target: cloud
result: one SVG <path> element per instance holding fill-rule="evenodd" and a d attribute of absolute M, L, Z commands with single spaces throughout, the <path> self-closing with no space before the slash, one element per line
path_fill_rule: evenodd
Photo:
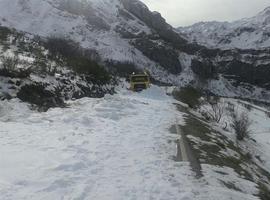
<path fill-rule="evenodd" d="M 152 10 L 159 11 L 162 15 L 168 22 L 174 26 L 183 26 L 190 25 L 197 22 L 202 21 L 214 21 L 212 20 L 221 21 L 231 21 L 247 17 L 251 17 L 255 15 L 262 10 L 270 5 L 269 0 L 141 0 Z"/>

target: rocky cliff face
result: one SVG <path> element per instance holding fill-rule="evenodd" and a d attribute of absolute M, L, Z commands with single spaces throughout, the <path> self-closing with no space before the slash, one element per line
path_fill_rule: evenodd
<path fill-rule="evenodd" d="M 177 47 L 181 47 L 187 43 L 186 39 L 181 38 L 179 34 L 177 34 L 175 30 L 168 24 L 166 22 L 164 18 L 157 12 L 150 12 L 150 10 L 143 4 L 140 1 L 136 0 L 120 0 L 123 4 L 124 8 L 133 14 L 141 20 L 149 27 L 155 32 L 159 35 L 160 38 L 166 41 L 171 42 L 173 46 Z"/>
<path fill-rule="evenodd" d="M 239 20 L 231 23 L 225 22 L 201 22 L 188 27 L 180 27 L 178 30 L 181 35 L 185 35 L 185 38 L 191 43 L 207 46 L 207 48 L 200 48 L 200 50 L 195 52 L 197 59 L 201 62 L 193 61 L 191 67 L 195 73 L 200 77 L 207 77 L 204 75 L 214 72 L 220 74 L 228 80 L 232 80 L 234 85 L 249 84 L 269 89 L 270 78 L 270 56 L 269 52 L 270 42 L 270 8 L 267 8 L 255 17 Z M 211 64 L 209 67 L 209 59 Z"/>
<path fill-rule="evenodd" d="M 215 76 L 215 72 L 229 79 L 237 80 L 240 84 L 242 82 L 258 86 L 269 89 L 270 78 L 270 50 L 269 48 L 257 50 L 247 49 L 248 50 L 232 49 L 227 50 L 213 49 L 208 49 L 204 48 L 196 53 L 196 57 L 191 64 L 191 68 L 193 69 L 194 73 L 200 77 L 210 79 Z"/>

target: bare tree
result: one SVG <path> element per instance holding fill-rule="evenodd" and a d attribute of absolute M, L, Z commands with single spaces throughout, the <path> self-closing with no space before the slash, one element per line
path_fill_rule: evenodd
<path fill-rule="evenodd" d="M 265 111 L 265 115 L 269 118 L 270 118 L 270 111 Z"/>
<path fill-rule="evenodd" d="M 212 121 L 219 123 L 220 122 L 222 118 L 226 113 L 225 113 L 227 105 L 222 101 L 220 101 L 218 97 L 209 97 L 207 101 L 207 102 L 210 107 L 210 110 L 209 108 L 205 108 L 202 114 L 209 120 Z"/>
<path fill-rule="evenodd" d="M 250 119 L 248 115 L 248 113 L 244 112 L 240 113 L 236 111 L 235 112 L 231 114 L 232 121 L 231 125 L 235 132 L 238 140 L 240 140 L 240 141 L 247 137 L 250 133 L 251 120 Z"/>
<path fill-rule="evenodd" d="M 3 68 L 7 70 L 15 70 L 19 63 L 19 58 L 16 56 L 10 57 L 12 56 L 8 57 L 9 56 L 5 57 L 2 57 L 1 60 Z"/>

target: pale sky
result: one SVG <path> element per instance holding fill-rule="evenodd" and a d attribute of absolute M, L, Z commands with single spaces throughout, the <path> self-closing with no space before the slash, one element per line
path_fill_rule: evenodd
<path fill-rule="evenodd" d="M 200 21 L 214 21 L 212 20 L 221 21 L 231 21 L 236 20 L 247 17 L 251 17 L 255 15 L 259 12 L 270 6 L 270 0 L 140 0 L 143 2 L 153 11 L 157 11 L 161 13 L 168 23 L 176 27 L 190 25 Z"/>

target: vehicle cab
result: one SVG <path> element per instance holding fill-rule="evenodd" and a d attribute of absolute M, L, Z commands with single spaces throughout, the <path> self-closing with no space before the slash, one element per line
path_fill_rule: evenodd
<path fill-rule="evenodd" d="M 149 76 L 146 72 L 141 74 L 137 74 L 133 73 L 134 74 L 130 75 L 130 88 L 131 90 L 136 92 L 141 91 L 150 87 L 150 78 Z"/>

